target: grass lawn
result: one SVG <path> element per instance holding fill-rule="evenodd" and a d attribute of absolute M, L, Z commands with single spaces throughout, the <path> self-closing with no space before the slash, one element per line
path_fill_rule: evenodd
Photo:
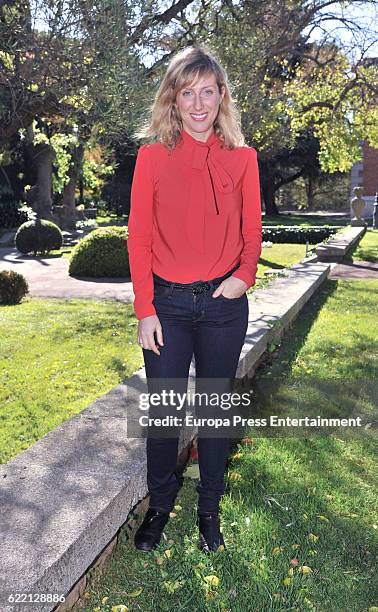
<path fill-rule="evenodd" d="M 6 462 L 31 445 L 74 414 L 78 413 L 99 397 L 107 392 L 140 367 L 143 353 L 135 341 L 137 321 L 133 315 L 132 305 L 111 301 L 75 299 L 69 300 L 26 298 L 17 306 L 0 306 L 0 433 L 0 462 Z"/>
<path fill-rule="evenodd" d="M 306 256 L 306 245 L 300 244 L 282 244 L 278 243 L 273 245 L 270 247 L 263 247 L 259 261 L 256 278 L 256 284 L 249 290 L 251 291 L 265 285 L 268 278 L 263 274 L 267 270 L 272 270 L 273 272 L 277 272 L 298 262 Z"/>
<path fill-rule="evenodd" d="M 83 602 L 83 611 L 111 612 L 116 605 L 125 605 L 120 611 L 204 611 L 257 612 L 273 611 L 360 612 L 376 611 L 378 600 L 376 578 L 376 557 L 378 541 L 376 435 L 369 432 L 349 438 L 339 433 L 323 436 L 267 438 L 255 429 L 250 429 L 234 450 L 228 468 L 226 493 L 221 502 L 221 521 L 227 548 L 208 557 L 197 549 L 198 536 L 195 520 L 197 496 L 192 464 L 177 499 L 174 513 L 167 525 L 164 538 L 152 554 L 135 550 L 131 534 L 125 525 L 121 530 L 117 548 L 105 568 L 92 569 Z M 373 384 L 377 377 L 378 339 L 376 331 L 376 310 L 377 280 L 327 280 L 302 311 L 295 324 L 286 334 L 279 347 L 258 371 L 253 382 L 264 386 L 264 378 L 274 377 L 280 392 L 296 390 L 298 397 L 310 378 L 326 381 L 336 380 L 340 389 L 347 381 L 362 379 Z M 378 233 L 366 234 L 361 247 L 366 258 L 376 247 Z M 260 393 L 261 409 L 270 408 L 269 398 Z"/>
<path fill-rule="evenodd" d="M 374 230 L 368 227 L 367 231 L 361 240 L 356 246 L 351 254 L 351 258 L 354 260 L 364 260 L 372 262 L 378 261 L 378 229 Z"/>

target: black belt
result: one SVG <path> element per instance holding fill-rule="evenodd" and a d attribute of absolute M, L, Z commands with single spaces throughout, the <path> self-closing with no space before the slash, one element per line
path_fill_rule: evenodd
<path fill-rule="evenodd" d="M 241 263 L 238 263 L 235 267 L 228 271 L 225 275 L 206 281 L 201 280 L 188 283 L 181 283 L 170 281 L 159 276 L 154 273 L 152 273 L 154 281 L 158 284 L 169 286 L 173 285 L 175 287 L 186 290 L 190 290 L 194 294 L 198 294 L 211 289 L 214 285 L 219 284 L 224 280 L 233 274 L 239 267 Z"/>

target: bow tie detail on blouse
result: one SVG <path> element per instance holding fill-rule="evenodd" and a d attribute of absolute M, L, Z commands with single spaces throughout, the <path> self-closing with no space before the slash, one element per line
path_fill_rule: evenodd
<path fill-rule="evenodd" d="M 234 189 L 234 182 L 232 177 L 223 166 L 220 151 L 220 140 L 216 134 L 212 132 L 206 142 L 196 140 L 186 131 L 182 129 L 183 146 L 188 152 L 186 159 L 194 171 L 191 181 L 189 203 L 186 216 L 186 231 L 193 248 L 202 253 L 205 249 L 205 226 L 206 216 L 214 215 L 224 214 L 222 207 L 222 194 L 231 193 Z"/>

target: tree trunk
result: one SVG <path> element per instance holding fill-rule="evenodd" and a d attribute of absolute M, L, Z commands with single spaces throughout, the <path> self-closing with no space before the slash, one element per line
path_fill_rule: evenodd
<path fill-rule="evenodd" d="M 75 192 L 80 172 L 84 151 L 83 144 L 80 144 L 72 150 L 72 157 L 70 166 L 68 173 L 69 181 L 65 186 L 63 191 L 61 204 L 63 207 L 63 221 L 65 229 L 75 229 L 76 225 L 76 219 Z"/>
<path fill-rule="evenodd" d="M 27 194 L 27 202 L 37 214 L 37 218 L 42 219 L 52 220 L 52 164 L 55 154 L 53 148 L 47 143 L 41 143 L 33 145 L 34 135 L 31 124 L 27 129 L 28 144 L 27 149 L 29 158 L 34 167 L 36 179 L 34 184 Z"/>
<path fill-rule="evenodd" d="M 311 176 L 308 178 L 306 182 L 307 202 L 307 207 L 309 210 L 313 210 L 315 202 L 315 183 Z"/>
<path fill-rule="evenodd" d="M 271 164 L 269 160 L 264 160 L 261 164 L 262 168 L 262 172 L 260 172 L 260 179 L 263 196 L 265 207 L 265 214 L 268 216 L 272 216 L 279 215 L 275 200 L 275 174 L 273 165 Z"/>

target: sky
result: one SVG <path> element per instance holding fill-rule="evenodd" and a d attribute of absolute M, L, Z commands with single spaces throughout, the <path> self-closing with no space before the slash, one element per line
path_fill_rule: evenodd
<path fill-rule="evenodd" d="M 368 49 L 365 56 L 372 57 L 378 57 L 378 0 L 369 2 L 367 1 L 353 1 L 353 5 L 346 8 L 341 8 L 342 2 L 336 2 L 322 11 L 325 17 L 327 13 L 353 20 L 354 24 L 358 24 L 363 28 L 363 32 L 350 32 L 341 22 L 336 19 L 329 19 L 322 21 L 321 25 L 313 30 L 309 41 L 322 39 L 326 33 L 330 41 L 334 38 L 343 47 L 350 57 L 353 62 L 359 59 L 358 49 L 363 44 L 364 49 Z M 39 30 L 46 29 L 40 14 L 35 7 L 40 4 L 45 4 L 39 0 L 30 0 L 34 16 L 34 27 Z M 154 63 L 156 57 L 146 55 L 142 58 L 146 66 Z M 161 3 L 162 8 L 166 8 L 167 3 L 166 0 L 162 0 Z"/>
<path fill-rule="evenodd" d="M 320 28 L 315 29 L 312 34 L 309 40 L 317 40 L 324 36 L 324 30 L 331 38 L 336 38 L 342 46 L 347 49 L 353 60 L 359 57 L 354 57 L 357 45 L 366 49 L 366 57 L 378 57 L 378 4 L 365 2 L 356 2 L 352 5 L 343 10 L 339 5 L 334 5 L 322 11 L 323 15 L 329 13 L 349 19 L 351 19 L 365 31 L 361 32 L 350 32 L 345 25 L 336 19 L 332 20 L 323 21 Z"/>

